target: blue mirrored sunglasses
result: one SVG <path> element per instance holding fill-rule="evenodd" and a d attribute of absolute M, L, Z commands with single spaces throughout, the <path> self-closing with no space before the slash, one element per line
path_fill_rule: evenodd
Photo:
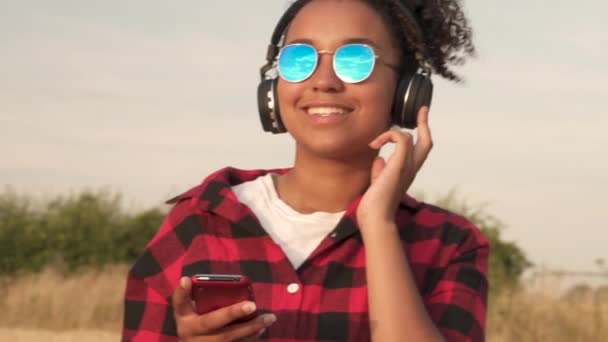
<path fill-rule="evenodd" d="M 323 50 L 317 51 L 315 47 L 309 44 L 299 43 L 295 43 L 282 47 L 278 57 L 277 69 L 280 77 L 289 82 L 301 82 L 309 78 L 314 72 L 318 64 L 320 54 L 333 54 L 333 68 L 338 78 L 347 83 L 359 83 L 369 78 L 373 71 L 375 66 L 376 59 L 379 59 L 370 45 L 356 43 L 343 45 L 334 52 Z M 397 67 L 384 63 L 395 69 Z"/>

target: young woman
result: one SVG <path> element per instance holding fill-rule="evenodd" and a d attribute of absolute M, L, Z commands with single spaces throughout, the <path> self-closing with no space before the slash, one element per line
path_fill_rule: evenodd
<path fill-rule="evenodd" d="M 432 147 L 428 118 L 431 91 L 430 70 L 451 80 L 457 79 L 448 66 L 473 52 L 470 30 L 457 0 L 296 0 L 277 26 L 263 74 L 276 67 L 279 77 L 264 79 L 259 88 L 260 114 L 265 129 L 276 133 L 286 131 L 296 140 L 295 164 L 289 169 L 261 170 L 222 169 L 206 178 L 204 182 L 172 200 L 174 206 L 154 239 L 129 273 L 125 302 L 124 341 L 321 341 L 480 341 L 484 339 L 487 292 L 488 243 L 476 227 L 464 218 L 405 195 Z M 256 303 L 243 302 L 198 316 L 192 308 L 190 276 L 197 273 L 243 274 L 252 280 Z M 395 143 L 394 153 L 385 161 L 377 153 L 387 143 Z M 417 139 L 392 126 L 411 127 L 417 126 Z M 229 324 L 255 311 L 258 317 L 245 323 Z"/>

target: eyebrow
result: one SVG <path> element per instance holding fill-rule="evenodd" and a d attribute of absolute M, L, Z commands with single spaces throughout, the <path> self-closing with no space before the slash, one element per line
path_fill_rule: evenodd
<path fill-rule="evenodd" d="M 350 38 L 343 41 L 342 44 L 350 44 L 355 43 L 366 44 L 372 46 L 375 50 L 380 51 L 382 50 L 376 43 L 369 39 L 365 38 Z M 314 46 L 313 40 L 305 38 L 301 38 L 299 39 L 295 39 L 285 43 L 286 44 L 291 44 L 300 43 L 309 44 Z"/>

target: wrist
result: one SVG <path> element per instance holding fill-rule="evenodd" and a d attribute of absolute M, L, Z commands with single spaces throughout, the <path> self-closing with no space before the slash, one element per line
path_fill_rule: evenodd
<path fill-rule="evenodd" d="M 389 237 L 396 234 L 398 229 L 396 224 L 393 220 L 381 219 L 375 220 L 370 220 L 359 223 L 359 228 L 361 232 L 362 236 L 364 240 L 369 240 L 379 238 L 384 238 Z"/>

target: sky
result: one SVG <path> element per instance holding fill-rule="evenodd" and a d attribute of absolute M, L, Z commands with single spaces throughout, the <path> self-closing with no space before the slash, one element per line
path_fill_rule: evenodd
<path fill-rule="evenodd" d="M 243 168 L 285 167 L 292 165 L 294 144 L 289 136 L 263 133 L 257 114 L 256 87 L 273 26 L 287 6 L 287 0 L 176 1 L 140 0 L 123 1 L 29 0 L 0 2 L 0 184 L 32 196 L 47 197 L 90 189 L 108 189 L 122 193 L 126 204 L 133 208 L 157 207 L 166 199 L 197 184 L 210 173 L 227 165 Z M 435 88 L 430 121 L 435 146 L 410 191 L 437 198 L 454 188 L 471 205 L 480 204 L 507 224 L 502 236 L 519 244 L 534 263 L 555 269 L 596 270 L 595 259 L 608 259 L 608 206 L 605 195 L 608 190 L 608 121 L 605 102 L 608 97 L 608 26 L 605 19 L 608 3 L 597 0 L 562 1 L 561 0 L 464 1 L 479 55 L 457 70 L 467 81 L 461 85 L 434 78 Z"/>

